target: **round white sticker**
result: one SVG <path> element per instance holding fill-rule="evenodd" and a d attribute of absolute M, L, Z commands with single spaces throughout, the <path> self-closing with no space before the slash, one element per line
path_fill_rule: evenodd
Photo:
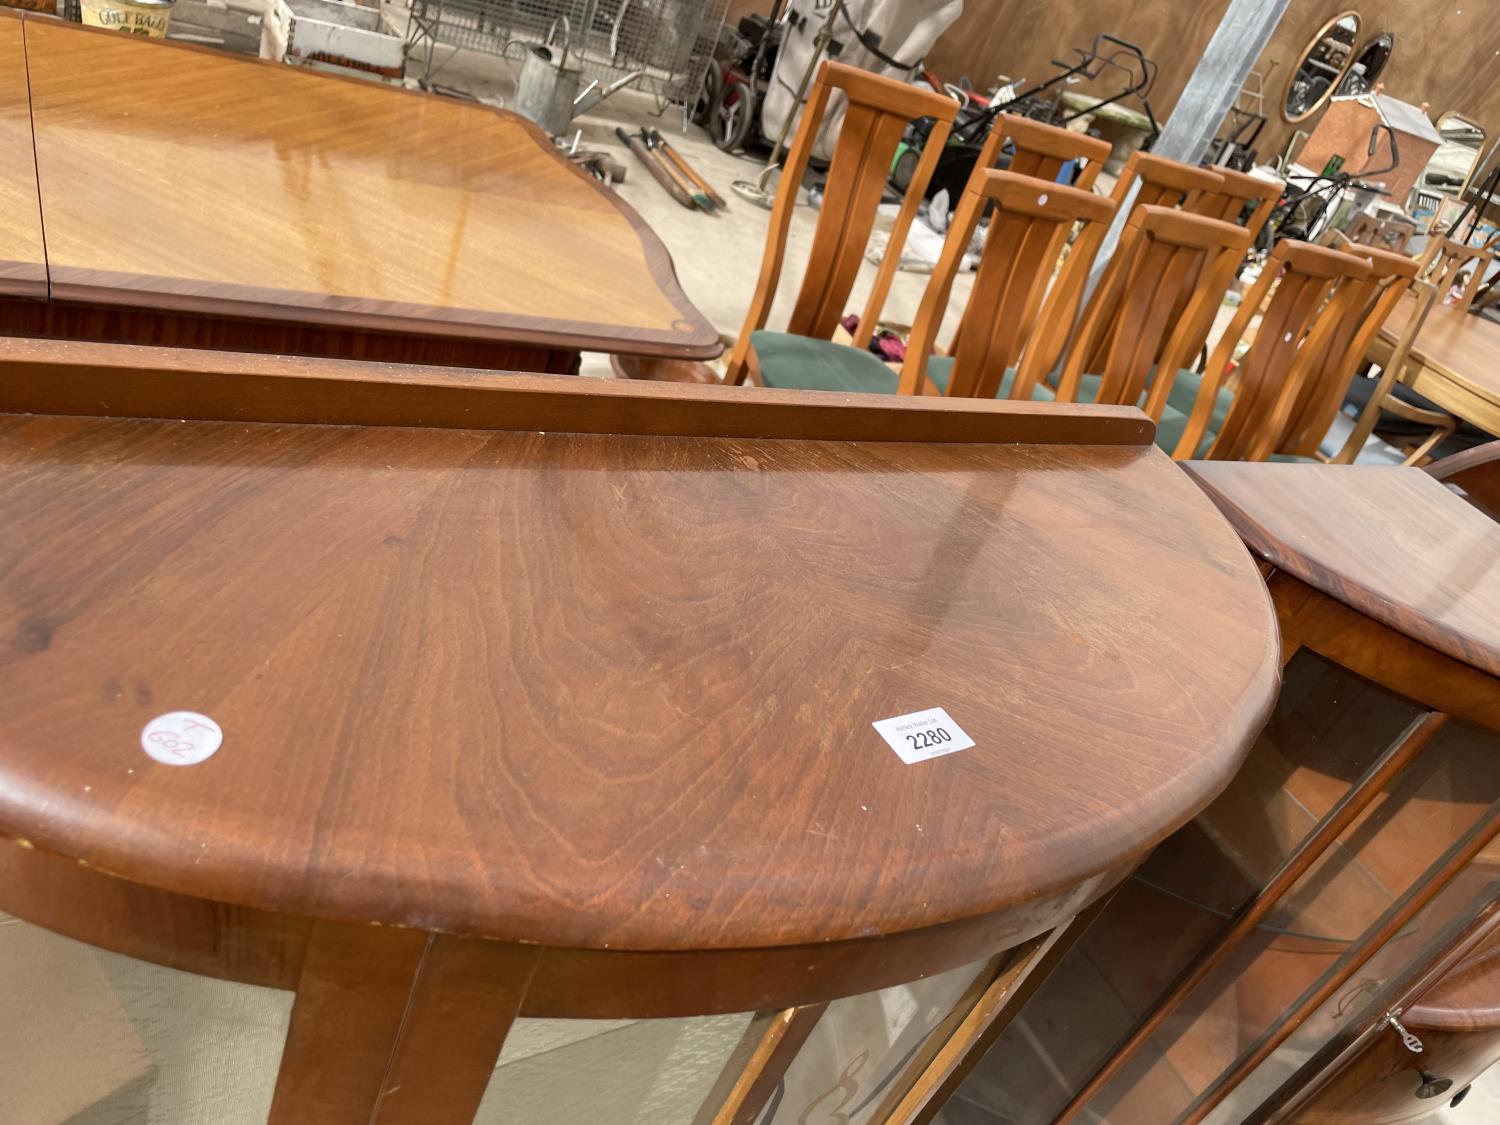
<path fill-rule="evenodd" d="M 198 764 L 210 757 L 220 748 L 223 738 L 221 729 L 213 720 L 202 714 L 186 711 L 176 711 L 157 716 L 144 727 L 141 734 L 141 746 L 152 759 L 167 765 L 182 766 Z"/>

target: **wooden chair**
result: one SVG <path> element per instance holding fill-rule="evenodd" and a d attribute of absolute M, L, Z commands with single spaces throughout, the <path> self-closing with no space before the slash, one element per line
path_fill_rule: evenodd
<path fill-rule="evenodd" d="M 1047 181 L 1056 181 L 1069 161 L 1084 161 L 1083 166 L 1072 186 L 1091 191 L 1112 148 L 1108 142 L 1066 129 L 1010 114 L 999 114 L 977 158 L 969 186 L 995 165 L 1008 144 L 1012 151 L 1006 171 Z M 1059 229 L 1051 258 L 1054 263 L 1061 257 L 1069 232 L 1065 229 Z M 870 337 L 863 322 L 855 336 L 855 343 L 862 348 L 868 344 Z M 955 355 L 963 328 L 961 321 L 948 347 L 947 354 Z M 1073 252 L 1087 254 L 1091 261 L 1098 244 L 1096 239 L 1090 249 L 1075 244 Z M 868 328 L 873 331 L 873 319 Z"/>
<path fill-rule="evenodd" d="M 1341 283 L 1356 289 L 1324 360 L 1322 372 L 1310 380 L 1294 410 L 1281 453 L 1337 463 L 1422 464 L 1435 444 L 1454 431 L 1455 422 L 1448 416 L 1410 406 L 1395 397 L 1393 388 L 1406 367 L 1408 354 L 1437 294 L 1432 283 L 1417 280 L 1417 260 L 1366 245 L 1345 245 L 1346 252 L 1370 261 L 1371 271 L 1365 278 Z M 1378 334 L 1407 293 L 1415 294 L 1414 308 L 1363 409 L 1356 415 L 1344 406 L 1355 373 L 1371 351 Z M 1373 435 L 1382 410 L 1432 424 L 1432 434 L 1409 454 Z"/>
<path fill-rule="evenodd" d="M 974 178 L 995 167 L 1007 144 L 1013 149 L 1007 171 L 1048 181 L 1055 181 L 1069 161 L 1086 161 L 1072 186 L 1090 191 L 1111 150 L 1110 144 L 1098 138 L 1009 113 L 1003 113 L 997 116 L 976 161 Z"/>
<path fill-rule="evenodd" d="M 841 319 L 861 263 L 898 143 L 911 119 L 933 117 L 932 130 L 895 221 L 861 325 L 873 323 L 900 258 L 900 250 L 946 140 L 958 107 L 954 99 L 835 62 L 822 64 L 788 156 L 777 193 L 756 291 L 726 370 L 725 383 L 742 384 L 754 366 L 794 364 L 802 357 L 797 338 L 827 342 Z M 835 91 L 847 95 L 848 108 L 833 151 L 806 270 L 785 333 L 764 333 L 781 271 L 798 189 L 806 170 L 818 129 Z"/>
<path fill-rule="evenodd" d="M 1460 493 L 1467 502 L 1500 522 L 1500 439 L 1433 461 L 1424 467 L 1424 471 Z"/>
<path fill-rule="evenodd" d="M 1252 243 L 1262 230 L 1285 188 L 1284 181 L 1259 177 L 1225 167 L 1215 167 L 1211 170 L 1221 178 L 1223 184 L 1211 189 L 1200 189 L 1190 194 L 1182 208 L 1188 212 L 1242 225 L 1250 232 Z M 1253 207 L 1246 216 L 1246 206 Z"/>
<path fill-rule="evenodd" d="M 1395 253 L 1403 253 L 1417 232 L 1415 222 L 1403 216 L 1392 216 L 1378 217 L 1361 211 L 1351 220 L 1346 231 L 1342 232 L 1330 229 L 1329 235 L 1332 240 L 1324 244 L 1338 246 L 1337 237 L 1341 234 L 1350 242 L 1372 246 Z"/>
<path fill-rule="evenodd" d="M 1213 171 L 1224 181 L 1218 187 L 1197 190 L 1189 194 L 1181 208 L 1186 212 L 1243 226 L 1248 233 L 1253 246 L 1285 188 L 1284 181 L 1264 179 L 1224 167 L 1213 167 Z M 1189 364 L 1197 357 L 1206 362 L 1206 344 L 1212 330 L 1218 306 L 1205 303 L 1199 306 L 1185 341 Z M 1186 310 L 1187 296 L 1184 292 L 1173 311 L 1174 320 L 1182 316 Z"/>
<path fill-rule="evenodd" d="M 1009 172 L 986 170 L 976 182 L 971 178 L 953 222 L 939 262 L 923 296 L 900 375 L 900 393 L 922 393 L 930 381 L 941 394 L 966 397 L 1028 397 L 1036 372 L 1025 386 L 1012 386 L 1015 364 L 1035 324 L 1063 240 L 1076 223 L 1083 223 L 1083 235 L 1106 224 L 1115 212 L 1114 202 L 1091 192 Z M 952 356 L 934 357 L 935 343 L 955 276 L 981 216 L 989 203 L 995 205 L 975 281 Z"/>
<path fill-rule="evenodd" d="M 1266 460 L 1281 447 L 1295 408 L 1305 393 L 1322 400 L 1310 383 L 1328 374 L 1326 359 L 1361 292 L 1357 286 L 1340 286 L 1341 282 L 1366 278 L 1372 269 L 1368 258 L 1293 240 L 1279 242 L 1218 344 L 1201 379 L 1181 370 L 1168 391 L 1158 426 L 1157 443 L 1179 460 L 1203 456 L 1214 459 Z M 1228 382 L 1231 364 L 1255 314 L 1264 307 L 1259 326 L 1236 371 L 1237 385 L 1232 391 Z M 1192 398 L 1191 410 L 1185 410 L 1189 393 Z"/>
<path fill-rule="evenodd" d="M 789 363 L 761 373 L 766 384 L 773 387 L 906 394 L 935 393 L 966 397 L 995 397 L 1038 315 L 1042 295 L 1052 275 L 1059 242 L 1078 221 L 1093 226 L 1107 221 L 1115 209 L 1108 199 L 1083 190 L 1008 172 L 988 170 L 970 181 L 961 198 L 942 252 L 921 302 L 900 376 L 865 348 L 826 343 L 801 364 Z M 994 207 L 972 294 L 963 319 L 969 326 L 954 357 L 932 355 L 954 280 L 982 215 Z"/>
<path fill-rule="evenodd" d="M 1500 245 L 1500 235 L 1496 235 L 1478 247 L 1441 235 L 1433 234 L 1421 257 L 1421 278 L 1437 286 L 1439 300 L 1446 302 L 1449 292 L 1463 280 L 1462 294 L 1455 303 L 1456 307 L 1466 312 L 1471 308 L 1485 283 L 1487 272 L 1496 259 L 1497 249 Z"/>
<path fill-rule="evenodd" d="M 1110 196 L 1118 212 L 1136 189 L 1132 208 L 1154 207 L 1179 208 L 1192 194 L 1218 190 L 1224 179 L 1217 171 L 1190 165 L 1137 151 L 1130 156 Z M 1058 278 L 1050 304 L 1048 321 L 1043 327 L 1036 342 L 1038 361 L 1047 372 L 1053 370 L 1069 347 L 1093 263 L 1106 232 L 1101 229 L 1087 238 L 1080 238 L 1075 244 Z M 1120 257 L 1118 249 L 1110 264 L 1113 269 Z M 1118 268 L 1129 269 L 1129 263 L 1120 261 Z"/>
<path fill-rule="evenodd" d="M 1250 232 L 1234 224 L 1149 204 L 1135 209 L 1123 230 L 1119 248 L 1091 298 L 1057 382 L 1055 396 L 1059 400 L 1138 405 L 1159 419 L 1172 379 L 1153 379 L 1154 372 L 1175 372 L 1196 354 L 1198 326 L 1205 311 L 1217 308 L 1250 243 Z M 1028 353 L 1017 381 L 1017 391 L 1043 375 L 1041 355 Z"/>

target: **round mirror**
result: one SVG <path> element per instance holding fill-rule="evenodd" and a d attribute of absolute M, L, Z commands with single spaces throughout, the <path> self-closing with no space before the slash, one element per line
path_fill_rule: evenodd
<path fill-rule="evenodd" d="M 1339 96 L 1363 94 L 1373 89 L 1381 73 L 1388 63 L 1393 45 L 1393 36 L 1388 32 L 1383 32 L 1366 42 L 1356 55 L 1352 64 L 1336 92 Z"/>
<path fill-rule="evenodd" d="M 1303 120 L 1318 110 L 1330 96 L 1353 63 L 1355 39 L 1359 29 L 1360 19 L 1355 11 L 1347 11 L 1337 16 L 1323 26 L 1309 44 L 1288 82 L 1283 101 L 1283 115 L 1290 123 Z"/>

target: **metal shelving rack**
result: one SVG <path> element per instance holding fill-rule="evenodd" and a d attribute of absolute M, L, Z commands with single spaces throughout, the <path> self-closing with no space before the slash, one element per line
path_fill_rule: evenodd
<path fill-rule="evenodd" d="M 659 110 L 672 103 L 691 105 L 697 98 L 728 8 L 728 0 L 413 0 L 407 38 L 408 66 L 419 61 L 421 82 L 426 87 L 448 59 L 438 56 L 441 46 L 503 57 L 512 45 L 546 41 L 553 25 L 565 17 L 571 36 L 569 58 L 582 67 L 584 82 L 597 79 L 602 86 L 633 72 L 642 72 L 636 82 L 656 94 Z"/>

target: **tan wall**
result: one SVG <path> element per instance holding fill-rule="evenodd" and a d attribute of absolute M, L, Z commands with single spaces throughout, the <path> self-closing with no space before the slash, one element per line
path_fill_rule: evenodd
<path fill-rule="evenodd" d="M 1415 104 L 1428 101 L 1433 118 L 1450 109 L 1459 110 L 1485 128 L 1492 138 L 1500 134 L 1500 11 L 1494 0 L 1294 0 L 1255 69 L 1264 72 L 1275 59 L 1266 90 L 1270 120 L 1259 147 L 1262 160 L 1280 150 L 1295 128 L 1279 116 L 1286 81 L 1308 40 L 1328 18 L 1352 8 L 1360 13 L 1359 45 L 1382 30 L 1394 34 L 1393 55 L 1381 78 L 1389 94 Z M 1122 5 L 1118 0 L 966 0 L 965 12 L 930 53 L 929 61 L 943 77 L 951 80 L 966 72 L 979 88 L 991 84 L 998 73 L 1034 81 L 1056 72 L 1049 60 L 1067 56 L 1072 46 L 1086 46 L 1098 32 L 1108 32 L 1137 43 L 1160 67 L 1151 103 L 1159 119 L 1166 119 L 1227 5 L 1227 0 L 1136 0 Z"/>

